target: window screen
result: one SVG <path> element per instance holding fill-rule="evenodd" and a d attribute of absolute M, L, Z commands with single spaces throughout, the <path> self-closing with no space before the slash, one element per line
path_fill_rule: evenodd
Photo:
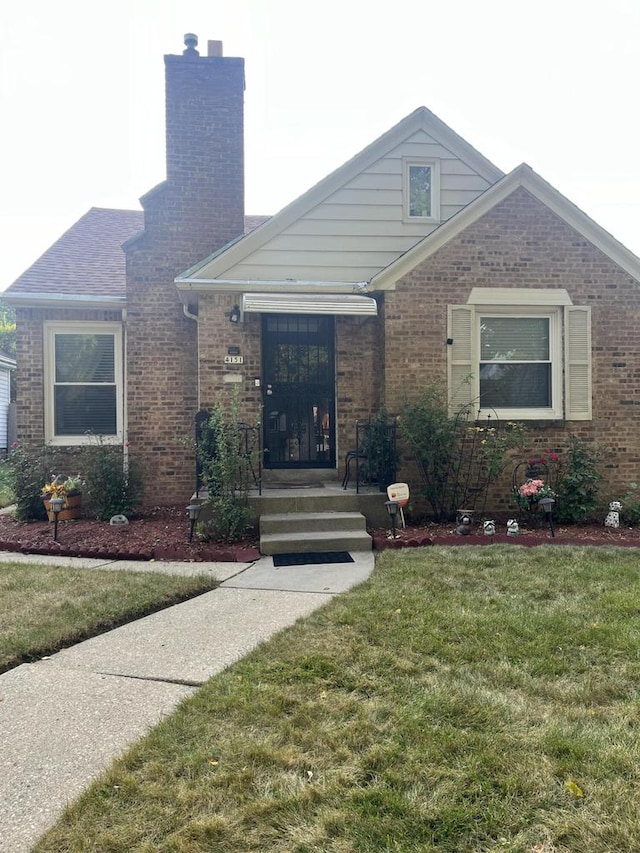
<path fill-rule="evenodd" d="M 115 435 L 117 431 L 117 411 L 115 369 L 115 340 L 113 334 L 55 334 L 54 434 L 59 436 L 81 435 L 88 432 L 104 435 Z"/>
<path fill-rule="evenodd" d="M 552 406 L 552 387 L 550 347 L 550 321 L 548 317 L 482 317 L 480 327 L 480 406 L 499 408 L 547 408 Z"/>

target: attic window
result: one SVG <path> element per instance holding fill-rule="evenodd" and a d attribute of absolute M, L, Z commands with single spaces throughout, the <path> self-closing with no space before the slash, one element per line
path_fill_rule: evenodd
<path fill-rule="evenodd" d="M 416 221 L 439 222 L 440 218 L 439 204 L 440 188 L 440 172 L 438 160 L 411 159 L 403 159 L 403 180 L 404 196 L 403 201 L 405 221 Z"/>

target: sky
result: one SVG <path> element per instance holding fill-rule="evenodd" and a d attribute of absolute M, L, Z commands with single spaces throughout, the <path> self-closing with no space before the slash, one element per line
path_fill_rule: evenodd
<path fill-rule="evenodd" d="M 426 106 L 505 173 L 524 161 L 633 252 L 640 255 L 640 113 L 638 108 L 640 3 L 635 0 L 449 0 L 445 3 L 405 0 L 377 4 L 367 0 L 325 0 L 318 4 L 287 0 L 1 0 L 0 19 L 0 292 L 6 288 L 91 206 L 139 209 L 139 198 L 165 178 L 163 55 L 182 53 L 184 33 L 197 33 L 204 56 L 207 40 L 222 40 L 225 55 L 245 57 L 245 209 L 248 214 L 274 214 L 418 107 Z"/>

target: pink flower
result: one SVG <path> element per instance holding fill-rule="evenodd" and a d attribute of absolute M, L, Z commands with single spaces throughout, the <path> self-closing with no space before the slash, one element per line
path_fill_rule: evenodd
<path fill-rule="evenodd" d="M 524 497 L 534 497 L 544 485 L 543 481 L 539 479 L 530 479 L 519 488 L 519 494 Z"/>

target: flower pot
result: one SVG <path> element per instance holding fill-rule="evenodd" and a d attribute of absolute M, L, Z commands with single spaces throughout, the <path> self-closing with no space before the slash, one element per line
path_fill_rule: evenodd
<path fill-rule="evenodd" d="M 72 520 L 80 518 L 82 514 L 82 494 L 68 495 L 65 500 L 64 508 L 58 514 L 58 521 Z M 48 515 L 49 522 L 54 522 L 55 518 L 51 508 L 50 500 L 44 498 L 44 505 Z"/>

